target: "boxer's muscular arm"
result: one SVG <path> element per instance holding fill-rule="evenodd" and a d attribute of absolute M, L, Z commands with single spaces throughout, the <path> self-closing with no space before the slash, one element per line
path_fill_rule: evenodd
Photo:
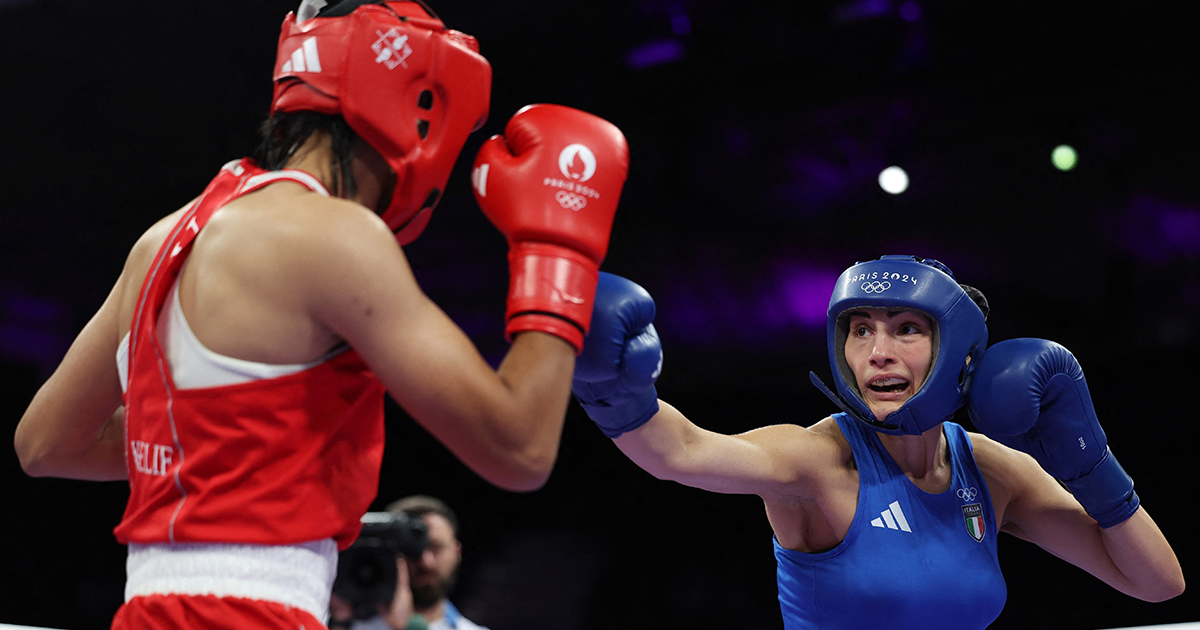
<path fill-rule="evenodd" d="M 991 439 L 1013 450 L 980 439 L 981 470 L 995 479 L 1006 495 L 1001 526 L 1084 569 L 1126 594 L 1150 601 L 1159 601 L 1179 595 L 1185 586 L 1178 560 L 1162 533 L 1141 507 L 1132 479 L 1116 461 L 1093 406 L 1082 367 L 1072 353 L 1058 343 L 1033 337 L 1004 340 L 988 348 L 976 369 L 968 409 L 975 426 Z"/>
<path fill-rule="evenodd" d="M 733 494 L 753 494 L 768 498 L 783 496 L 808 496 L 806 489 L 814 489 L 821 471 L 835 469 L 840 452 L 833 441 L 810 429 L 788 424 L 761 427 L 738 435 L 725 435 L 700 428 L 669 404 L 659 400 L 660 410 L 652 419 L 640 428 L 623 434 L 613 441 L 632 461 L 655 477 L 714 492 Z"/>
<path fill-rule="evenodd" d="M 634 463 L 658 478 L 720 493 L 757 494 L 767 500 L 802 495 L 817 485 L 820 471 L 835 469 L 840 451 L 825 431 L 829 423 L 822 423 L 810 430 L 794 425 L 778 425 L 759 428 L 739 435 L 726 435 L 699 428 L 672 406 L 659 400 L 654 384 L 663 366 L 662 346 L 653 324 L 656 311 L 653 298 L 645 289 L 628 279 L 600 272 L 591 331 L 576 362 L 573 392 L 585 411 L 597 425 Z"/>
<path fill-rule="evenodd" d="M 510 288 L 508 296 L 506 334 L 514 339 L 509 353 L 495 372 L 484 362 L 468 338 L 419 291 L 405 260 L 377 221 L 373 230 L 363 222 L 346 223 L 346 239 L 337 229 L 320 231 L 335 236 L 357 252 L 333 252 L 334 265 L 313 271 L 324 280 L 314 292 L 316 319 L 359 350 L 403 407 L 473 470 L 495 485 L 512 490 L 534 490 L 545 483 L 557 455 L 574 366 L 573 354 L 581 347 L 589 326 L 599 266 L 606 253 L 612 221 L 628 168 L 628 151 L 623 134 L 612 124 L 586 112 L 556 105 L 535 105 L 520 109 L 506 124 L 505 135 L 489 138 L 477 156 L 473 182 L 478 205 L 509 242 Z M 564 209 L 545 178 L 586 151 L 587 177 L 594 194 L 586 212 Z"/>
<path fill-rule="evenodd" d="M 123 451 L 124 417 L 116 357 L 117 348 L 132 319 L 132 309 L 149 263 L 179 216 L 179 211 L 161 220 L 141 237 L 131 250 L 122 273 L 100 308 L 76 338 L 59 366 L 37 393 L 19 423 L 14 436 L 14 446 L 25 473 L 34 476 L 47 476 L 94 480 L 114 480 L 127 478 Z"/>
<path fill-rule="evenodd" d="M 1054 555 L 1084 570 L 1125 594 L 1148 601 L 1161 601 L 1178 595 L 1184 589 L 1184 580 L 1179 563 L 1170 545 L 1144 507 L 1140 507 L 1130 518 L 1112 527 L 1102 528 L 1089 516 L 1076 499 L 1042 469 L 1032 457 L 1004 446 L 982 435 L 971 434 L 977 463 L 987 480 L 1001 522 L 1000 529 L 1037 545 Z"/>
<path fill-rule="evenodd" d="M 123 427 L 122 398 L 115 357 L 118 344 L 117 299 L 122 285 L 118 282 L 104 303 L 72 344 L 61 364 L 39 390 L 18 424 L 14 438 L 14 446 L 24 471 L 34 477 L 50 476 L 92 480 L 114 480 L 127 478 L 123 453 Z"/>
<path fill-rule="evenodd" d="M 531 331 L 517 336 L 498 370 L 488 365 L 464 332 L 420 290 L 403 253 L 384 224 L 360 206 L 335 200 L 325 200 L 339 209 L 318 214 L 323 224 L 310 231 L 290 256 L 295 264 L 295 279 L 304 285 L 312 317 L 356 349 L 404 409 L 469 467 L 488 481 L 503 488 L 520 491 L 536 489 L 545 483 L 555 460 L 569 396 L 575 352 L 570 344 L 552 335 Z"/>

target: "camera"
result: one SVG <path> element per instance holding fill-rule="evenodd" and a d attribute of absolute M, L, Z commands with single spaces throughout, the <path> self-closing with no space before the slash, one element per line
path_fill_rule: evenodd
<path fill-rule="evenodd" d="M 422 518 L 399 512 L 368 512 L 361 518 L 362 526 L 360 535 L 353 545 L 339 554 L 337 575 L 333 587 L 333 593 L 351 605 L 356 619 L 367 619 L 377 614 L 376 604 L 389 604 L 394 597 L 398 578 L 396 560 L 399 555 L 411 560 L 418 560 L 428 544 L 428 529 Z"/>

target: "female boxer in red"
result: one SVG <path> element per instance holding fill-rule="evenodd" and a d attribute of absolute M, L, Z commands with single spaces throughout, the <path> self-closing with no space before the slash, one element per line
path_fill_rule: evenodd
<path fill-rule="evenodd" d="M 127 596 L 113 627 L 317 628 L 326 614 L 338 553 L 358 535 L 359 519 L 375 496 L 383 446 L 384 390 L 469 467 L 498 487 L 525 492 L 544 485 L 555 459 L 569 396 L 574 358 L 588 329 L 596 280 L 629 161 L 624 137 L 612 124 L 578 110 L 549 105 L 524 108 L 481 151 L 473 181 L 481 207 L 509 240 L 511 273 L 506 332 L 513 344 L 497 370 L 487 364 L 464 333 L 420 291 L 401 248 L 423 231 L 467 137 L 487 116 L 491 71 L 472 37 L 447 28 L 417 2 L 307 1 L 283 22 L 275 70 L 274 99 L 259 159 L 227 163 L 199 198 L 161 220 L 137 240 L 111 293 L 29 406 L 16 431 L 15 448 L 28 474 L 102 480 L 128 478 L 132 492 L 116 537 L 129 545 Z M 586 212 L 563 202 L 563 189 L 545 184 L 573 176 L 587 180 Z"/>

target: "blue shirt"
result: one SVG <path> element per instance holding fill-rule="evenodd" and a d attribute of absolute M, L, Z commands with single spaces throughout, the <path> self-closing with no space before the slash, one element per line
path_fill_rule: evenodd
<path fill-rule="evenodd" d="M 444 628 L 452 630 L 487 630 L 487 629 L 474 623 L 462 616 L 461 612 L 448 600 L 443 601 L 444 613 L 444 618 L 429 624 L 429 630 L 440 630 Z"/>
<path fill-rule="evenodd" d="M 997 557 L 997 527 L 989 492 L 974 460 L 969 437 L 961 426 L 950 422 L 943 423 L 952 469 L 952 483 L 947 491 L 932 495 L 914 486 L 887 452 L 873 429 L 843 414 L 834 417 L 850 444 L 859 474 L 859 492 L 855 515 L 844 539 L 832 549 L 812 554 L 785 549 L 774 541 L 780 606 L 786 630 L 882 629 L 961 630 L 984 628 L 998 617 L 1006 599 L 1006 588 Z"/>

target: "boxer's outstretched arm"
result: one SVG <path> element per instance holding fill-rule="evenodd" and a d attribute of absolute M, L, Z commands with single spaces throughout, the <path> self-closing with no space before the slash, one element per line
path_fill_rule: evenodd
<path fill-rule="evenodd" d="M 754 494 L 766 498 L 783 495 L 806 496 L 806 489 L 815 488 L 821 471 L 833 469 L 839 455 L 833 441 L 824 439 L 810 429 L 790 424 L 765 426 L 735 435 L 720 434 L 696 426 L 674 407 L 660 400 L 660 409 L 649 422 L 635 430 L 624 433 L 613 442 L 635 463 L 655 477 L 714 492 L 733 494 Z"/>
<path fill-rule="evenodd" d="M 832 442 L 805 428 L 794 425 L 767 426 L 738 435 L 725 435 L 700 428 L 669 404 L 658 400 L 655 383 L 664 362 L 661 344 L 653 323 L 656 311 L 653 299 L 643 288 L 628 279 L 601 272 L 597 288 L 593 327 L 576 362 L 573 392 L 589 416 L 633 462 L 656 477 L 715 492 L 771 496 L 804 494 L 822 470 L 833 470 L 839 452 Z"/>

